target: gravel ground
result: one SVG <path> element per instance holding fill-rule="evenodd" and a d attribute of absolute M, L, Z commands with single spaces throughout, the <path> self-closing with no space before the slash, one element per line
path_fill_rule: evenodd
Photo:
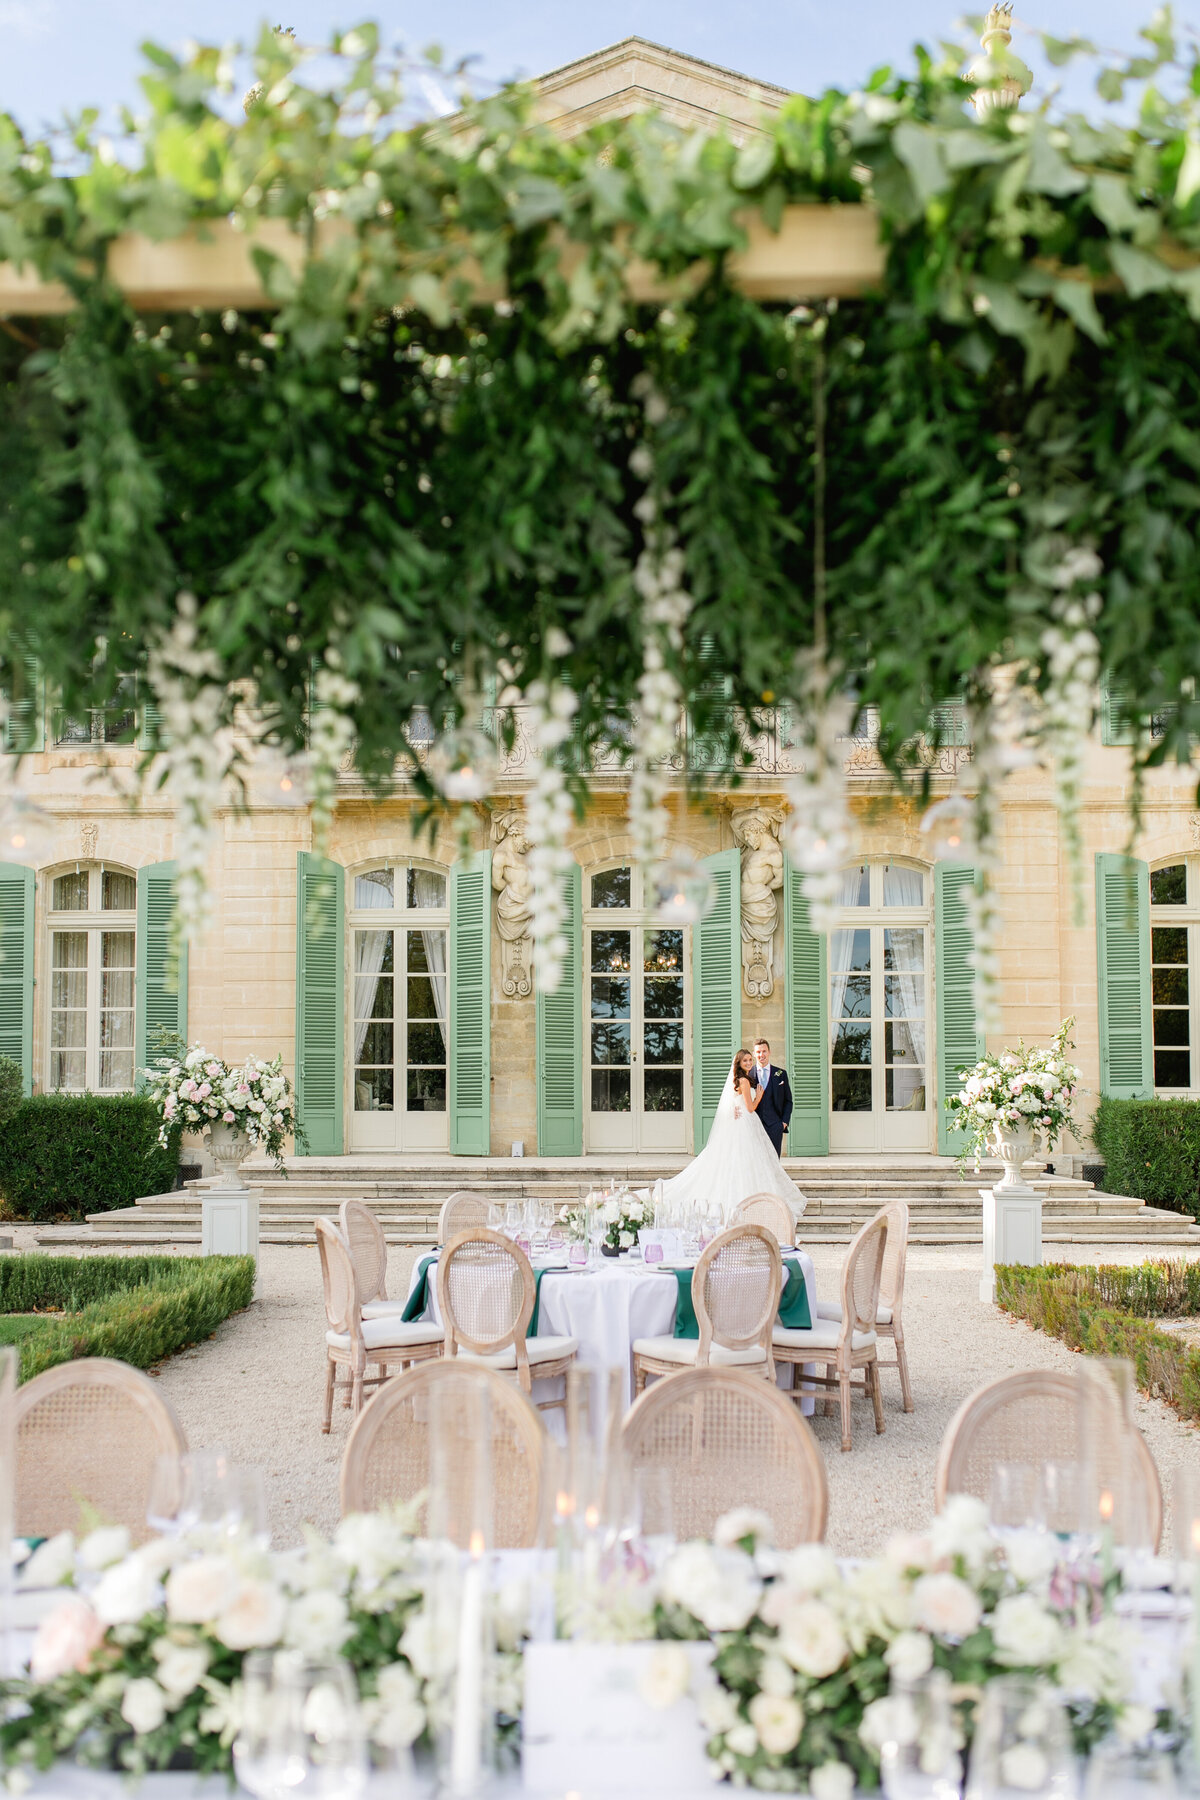
<path fill-rule="evenodd" d="M 256 1299 L 249 1310 L 226 1321 L 212 1339 L 167 1361 L 156 1374 L 194 1447 L 225 1445 L 236 1460 L 259 1464 L 266 1470 L 272 1528 L 281 1546 L 297 1541 L 305 1521 L 329 1531 L 338 1517 L 338 1470 L 351 1423 L 349 1412 L 336 1407 L 330 1436 L 320 1434 L 324 1362 L 321 1287 L 317 1249 L 263 1246 Z M 895 1530 L 921 1526 L 932 1512 L 934 1467 L 944 1430 L 965 1397 L 988 1380 L 1015 1369 L 1068 1366 L 1073 1352 L 978 1299 L 980 1251 L 971 1246 L 909 1249 L 905 1325 L 916 1411 L 901 1412 L 898 1376 L 883 1374 L 886 1432 L 877 1438 L 866 1401 L 854 1403 L 854 1451 L 842 1455 L 836 1417 L 812 1421 L 826 1458 L 830 1484 L 829 1543 L 839 1553 L 871 1554 Z M 1200 1434 L 1163 1404 L 1138 1395 L 1136 1417 L 1158 1465 L 1169 1498 L 1174 1467 L 1182 1462 L 1200 1470 Z M 1056 1261 L 1142 1261 L 1138 1251 L 1094 1246 L 1078 1249 L 1055 1246 Z M 841 1255 L 835 1246 L 814 1246 L 818 1292 L 835 1294 Z M 396 1248 L 389 1258 L 389 1293 L 404 1294 L 415 1251 Z M 16 1230 L 17 1248 L 35 1248 L 32 1231 Z"/>

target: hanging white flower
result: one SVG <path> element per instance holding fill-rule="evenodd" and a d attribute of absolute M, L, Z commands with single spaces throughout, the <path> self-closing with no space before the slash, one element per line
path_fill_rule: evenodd
<path fill-rule="evenodd" d="M 569 947 L 566 936 L 564 882 L 572 860 L 567 841 L 574 813 L 562 761 L 562 747 L 569 738 L 578 702 L 575 693 L 565 683 L 535 681 L 526 692 L 533 782 L 524 803 L 530 849 L 527 861 L 531 882 L 530 931 L 534 946 L 535 984 L 540 993 L 554 992 L 561 982 Z"/>
<path fill-rule="evenodd" d="M 842 868 L 854 851 L 846 791 L 845 744 L 853 723 L 853 705 L 821 657 L 814 653 L 807 658 L 802 675 L 798 739 L 803 751 L 803 766 L 788 784 L 789 816 L 784 830 L 789 859 L 802 875 L 813 930 L 823 932 L 834 928 Z"/>

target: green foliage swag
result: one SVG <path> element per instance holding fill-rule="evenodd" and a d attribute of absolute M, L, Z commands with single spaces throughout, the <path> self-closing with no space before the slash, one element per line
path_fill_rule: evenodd
<path fill-rule="evenodd" d="M 1194 1315 L 1200 1312 L 1200 1266 L 1180 1260 L 1148 1263 L 1133 1267 L 1110 1265 L 1095 1267 L 1059 1265 L 997 1267 L 997 1302 L 1004 1309 L 1073 1348 L 1093 1355 L 1129 1358 L 1134 1364 L 1140 1389 L 1169 1403 L 1183 1418 L 1200 1424 L 1200 1352 L 1177 1336 L 1153 1325 L 1154 1316 Z"/>
<path fill-rule="evenodd" d="M 180 1130 L 176 1129 L 165 1147 L 159 1143 L 160 1117 L 149 1099 L 138 1095 L 46 1094 L 22 1099 L 6 1121 L 0 1112 L 0 1191 L 9 1217 L 32 1220 L 75 1219 L 129 1205 L 142 1196 L 169 1191 L 174 1185 L 179 1157 Z"/>
<path fill-rule="evenodd" d="M 64 1257 L 26 1255 L 0 1258 L 0 1315 L 54 1310 L 64 1316 L 48 1318 L 20 1341 L 20 1380 L 27 1380 L 58 1363 L 89 1356 L 114 1358 L 144 1369 L 185 1347 L 209 1337 L 227 1316 L 250 1305 L 254 1294 L 255 1265 L 252 1257 Z"/>
<path fill-rule="evenodd" d="M 956 56 L 872 75 L 862 94 L 794 98 L 742 147 L 646 118 L 600 124 L 568 142 L 532 122 L 529 95 L 507 90 L 447 124 L 405 124 L 401 67 L 382 58 L 371 26 L 337 39 L 332 85 L 301 80 L 303 51 L 269 32 L 257 48 L 262 97 L 241 117 L 224 52 L 148 50 L 147 112 L 115 153 L 88 113 L 63 141 L 34 142 L 0 118 L 0 254 L 68 284 L 78 303 L 69 317 L 9 322 L 0 340 L 0 682 L 19 697 L 34 653 L 69 712 L 106 701 L 171 618 L 181 589 L 199 597 L 199 649 L 257 701 L 285 748 L 302 744 L 312 666 L 332 661 L 359 685 L 352 713 L 360 771 L 380 785 L 410 753 L 402 727 L 420 707 L 440 726 L 490 683 L 562 675 L 580 695 L 576 753 L 624 743 L 644 646 L 632 571 L 643 543 L 629 454 L 645 427 L 639 377 L 649 374 L 667 406 L 653 428 L 656 485 L 683 548 L 694 607 L 681 650 L 671 652 L 698 732 L 739 761 L 737 718 L 802 691 L 790 654 L 810 646 L 823 616 L 830 655 L 881 715 L 881 754 L 899 770 L 937 702 L 977 693 L 985 666 L 1020 662 L 1024 682 L 1043 688 L 1055 595 L 1049 572 L 1068 545 L 1090 545 L 1103 560 L 1098 634 L 1114 709 L 1165 722 L 1136 749 L 1140 762 L 1185 756 L 1200 719 L 1194 675 L 1200 653 L 1200 163 L 1195 125 L 1200 68 L 1160 14 L 1140 56 L 1099 76 L 1102 99 L 1147 84 L 1136 125 L 1035 111 L 973 117 Z M 105 274 L 107 247 L 123 229 L 165 239 L 225 218 L 250 234 L 262 220 L 286 221 L 307 250 L 298 276 L 260 247 L 269 302 L 256 313 L 135 318 Z M 794 309 L 745 297 L 727 279 L 726 262 L 755 214 L 774 227 L 788 202 L 875 206 L 888 260 L 881 293 Z M 668 303 L 635 304 L 626 283 L 635 260 L 661 272 Z M 499 306 L 476 303 L 478 280 L 505 296 Z"/>
<path fill-rule="evenodd" d="M 1104 1187 L 1109 1191 L 1139 1197 L 1155 1205 L 1200 1217 L 1200 1102 L 1154 1099 L 1149 1100 L 1101 1098 L 1093 1123 L 1093 1138 L 1106 1163 Z"/>

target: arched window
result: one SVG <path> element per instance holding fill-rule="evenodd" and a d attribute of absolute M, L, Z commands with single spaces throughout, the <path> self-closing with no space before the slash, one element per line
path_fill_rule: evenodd
<path fill-rule="evenodd" d="M 388 862 L 357 871 L 350 880 L 352 1148 L 435 1149 L 446 1148 L 448 1037 L 447 980 L 448 895 L 446 870 L 407 861 Z"/>
<path fill-rule="evenodd" d="M 52 1091 L 130 1091 L 134 1085 L 137 877 L 130 871 L 109 866 L 81 864 L 48 878 L 49 992 L 47 1087 Z"/>

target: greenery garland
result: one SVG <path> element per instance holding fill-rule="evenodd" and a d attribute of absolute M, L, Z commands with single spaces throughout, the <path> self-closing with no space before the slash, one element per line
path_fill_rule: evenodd
<path fill-rule="evenodd" d="M 957 53 L 872 77 L 863 93 L 792 99 L 741 147 L 648 118 L 602 123 L 568 142 L 532 122 L 530 96 L 508 90 L 448 123 L 405 124 L 402 64 L 382 56 L 370 26 L 334 40 L 335 78 L 322 87 L 292 39 L 264 33 L 255 60 L 261 96 L 235 115 L 227 53 L 149 51 L 148 112 L 114 150 L 87 115 L 65 141 L 34 142 L 0 118 L 0 255 L 68 283 L 79 303 L 69 317 L 6 321 L 0 336 L 0 684 L 18 701 L 34 655 L 67 712 L 106 703 L 173 623 L 181 589 L 197 595 L 196 646 L 222 673 L 227 719 L 247 693 L 285 751 L 305 743 L 314 667 L 343 672 L 359 769 L 375 785 L 415 759 L 404 726 L 427 713 L 440 729 L 500 690 L 561 679 L 578 693 L 571 764 L 581 782 L 596 750 L 625 751 L 644 649 L 633 575 L 644 541 L 629 458 L 639 430 L 638 377 L 648 374 L 665 407 L 655 431 L 655 474 L 684 553 L 692 606 L 674 668 L 709 769 L 744 762 L 743 720 L 807 690 L 802 653 L 820 639 L 825 670 L 879 713 L 881 755 L 899 773 L 937 703 L 965 695 L 986 708 L 991 671 L 1006 665 L 1035 700 L 1053 683 L 1044 642 L 1057 618 L 1049 572 L 1082 545 L 1098 556 L 1096 635 L 1114 709 L 1140 729 L 1138 765 L 1187 756 L 1200 726 L 1197 505 L 1200 501 L 1200 141 L 1195 93 L 1200 77 L 1161 17 L 1144 34 L 1148 53 L 1100 72 L 1104 100 L 1145 83 L 1136 124 L 1000 110 L 975 119 Z M 242 229 L 286 219 L 308 247 L 300 274 L 258 250 L 271 302 L 259 312 L 135 317 L 105 274 L 107 246 L 125 229 L 163 238 L 224 218 Z M 748 299 L 727 281 L 723 263 L 754 214 L 774 225 L 789 202 L 875 205 L 889 256 L 880 294 L 794 309 Z M 652 262 L 676 288 L 669 305 L 635 304 L 625 279 L 632 259 Z M 487 307 L 472 298 L 480 275 L 507 298 Z"/>

